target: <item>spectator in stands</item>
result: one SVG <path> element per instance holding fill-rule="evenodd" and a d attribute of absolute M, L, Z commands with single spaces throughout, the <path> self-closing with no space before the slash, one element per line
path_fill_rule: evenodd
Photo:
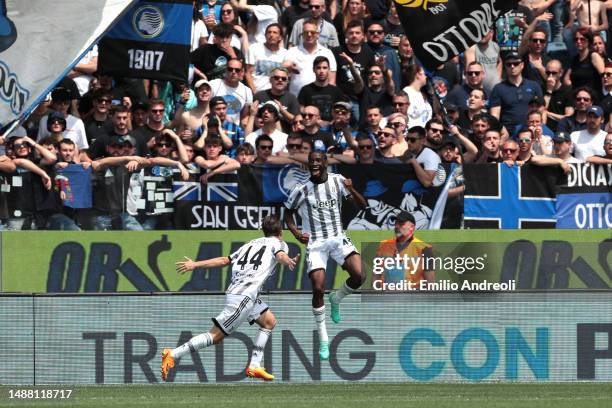
<path fill-rule="evenodd" d="M 476 159 L 475 163 L 498 163 L 502 161 L 502 158 L 500 150 L 501 134 L 499 130 L 489 128 L 485 133 L 484 138 L 480 152 L 480 156 Z"/>
<path fill-rule="evenodd" d="M 276 102 L 280 108 L 281 118 L 281 127 L 284 133 L 288 133 L 292 130 L 291 126 L 295 116 L 299 113 L 300 109 L 297 97 L 288 91 L 289 81 L 289 71 L 283 67 L 278 67 L 271 71 L 270 78 L 271 88 L 263 91 L 259 91 L 254 97 L 254 100 L 260 104 L 270 101 Z"/>
<path fill-rule="evenodd" d="M 205 157 L 199 156 L 195 158 L 195 163 L 205 170 L 205 174 L 200 177 L 200 182 L 204 184 L 208 183 L 214 175 L 233 172 L 240 168 L 240 163 L 237 161 L 222 154 L 222 142 L 220 136 L 208 136 L 205 142 Z"/>
<path fill-rule="evenodd" d="M 251 133 L 246 136 L 245 142 L 255 146 L 255 141 L 263 134 L 269 135 L 273 142 L 273 147 L 272 154 L 276 154 L 281 151 L 286 151 L 287 134 L 281 131 L 277 127 L 280 117 L 279 106 L 273 101 L 269 101 L 259 106 L 257 113 L 257 117 L 262 119 L 263 123 L 262 127 Z"/>
<path fill-rule="evenodd" d="M 351 23 L 358 21 L 362 25 L 367 16 L 366 13 L 366 8 L 363 0 L 352 0 L 344 2 L 341 13 L 338 13 L 333 20 L 334 25 L 338 34 L 340 46 L 344 45 L 347 41 L 348 36 L 346 33 Z"/>
<path fill-rule="evenodd" d="M 277 24 L 279 15 L 277 9 L 274 7 L 277 0 L 260 0 L 255 3 L 257 4 L 252 4 L 246 0 L 241 0 L 237 1 L 233 1 L 232 4 L 238 12 L 247 13 L 250 15 L 247 26 L 249 44 L 260 44 L 266 42 L 266 29 L 272 24 Z"/>
<path fill-rule="evenodd" d="M 441 162 L 440 158 L 436 152 L 425 145 L 426 141 L 426 131 L 423 127 L 417 126 L 413 126 L 408 131 L 407 139 L 409 148 L 402 160 L 412 166 L 417 178 L 422 185 L 427 188 L 432 185 L 436 173 Z"/>
<path fill-rule="evenodd" d="M 598 154 L 591 156 L 587 158 L 587 162 L 598 164 L 605 164 L 612 165 L 612 133 L 608 133 L 605 138 L 603 142 L 603 146 L 604 154 Z"/>
<path fill-rule="evenodd" d="M 104 134 L 100 134 L 92 145 L 87 154 L 93 159 L 97 159 L 106 156 L 107 152 L 107 147 L 113 137 L 125 136 L 131 134 L 128 128 L 129 116 L 128 111 L 126 107 L 122 105 L 118 105 L 112 110 L 111 119 L 111 128 Z"/>
<path fill-rule="evenodd" d="M 425 146 L 435 151 L 437 151 L 442 141 L 445 132 L 443 122 L 437 118 L 433 118 L 426 123 L 425 127 L 426 131 L 426 135 Z"/>
<path fill-rule="evenodd" d="M 137 142 L 137 151 L 139 156 L 145 156 L 149 154 L 149 151 L 155 147 L 155 141 L 157 136 L 160 136 L 165 127 L 162 121 L 164 116 L 165 108 L 164 102 L 160 99 L 151 99 L 148 103 L 149 108 L 148 113 L 148 120 L 146 126 L 133 131 L 131 135 L 134 137 Z"/>
<path fill-rule="evenodd" d="M 510 139 L 505 141 L 502 145 L 501 150 L 501 154 L 502 160 L 507 166 L 511 167 L 517 163 L 519 156 L 519 146 L 516 141 Z"/>
<path fill-rule="evenodd" d="M 603 122 L 603 111 L 601 107 L 594 105 L 587 110 L 586 129 L 579 131 L 572 132 L 571 137 L 574 149 L 573 155 L 579 160 L 586 161 L 589 157 L 597 155 L 604 155 L 603 142 L 607 134 L 605 131 L 601 130 L 601 126 Z"/>
<path fill-rule="evenodd" d="M 365 117 L 366 119 L 366 126 L 364 127 L 364 131 L 373 141 L 377 140 L 378 134 L 382 124 L 386 123 L 386 120 L 383 121 L 384 118 L 381 111 L 381 108 L 377 106 L 371 106 L 366 109 Z"/>
<path fill-rule="evenodd" d="M 546 66 L 550 59 L 546 52 L 547 39 L 548 35 L 545 29 L 532 24 L 525 32 L 517 54 L 522 57 L 524 67 L 522 74 L 524 78 L 532 80 L 539 83 L 543 89 L 546 84 Z"/>
<path fill-rule="evenodd" d="M 392 100 L 393 113 L 400 113 L 408 118 L 408 111 L 410 106 L 410 102 L 407 94 L 403 91 L 399 91 L 394 93 Z"/>
<path fill-rule="evenodd" d="M 403 35 L 400 40 L 400 43 L 398 51 L 400 62 L 400 67 L 406 67 L 410 65 L 419 64 L 417 60 L 410 42 L 406 35 Z"/>
<path fill-rule="evenodd" d="M 409 122 L 410 126 L 418 126 L 423 127 L 431 119 L 433 111 L 430 104 L 421 89 L 427 84 L 427 78 L 424 70 L 421 66 L 413 65 L 408 67 L 406 72 L 408 85 L 402 90 L 408 95 L 410 103 L 408 110 Z"/>
<path fill-rule="evenodd" d="M 586 87 L 582 87 L 577 89 L 576 88 L 574 99 L 574 114 L 570 116 L 561 119 L 558 124 L 557 131 L 569 132 L 569 133 L 586 129 L 587 125 L 587 110 L 594 104 L 594 94 L 592 90 Z"/>
<path fill-rule="evenodd" d="M 226 24 L 234 28 L 231 36 L 230 45 L 238 49 L 245 55 L 250 45 L 248 36 L 246 31 L 242 24 L 241 25 L 239 14 L 236 3 L 225 2 L 221 7 L 220 21 L 219 24 Z M 212 32 L 208 39 L 208 44 L 213 44 L 215 39 L 214 26 Z"/>
<path fill-rule="evenodd" d="M 345 30 L 345 34 L 346 40 L 341 42 L 341 46 L 333 50 L 337 66 L 337 84 L 343 92 L 350 100 L 353 105 L 352 114 L 356 124 L 360 121 L 362 111 L 359 104 L 359 96 L 362 92 L 367 74 L 371 66 L 374 62 L 374 53 L 370 47 L 364 45 L 365 34 L 362 20 L 351 20 L 348 24 Z M 362 0 L 353 0 L 358 2 Z M 350 5 L 353 1 L 347 3 Z"/>
<path fill-rule="evenodd" d="M 255 147 L 256 155 L 255 160 L 252 162 L 255 164 L 262 164 L 266 163 L 268 159 L 272 154 L 273 144 L 273 140 L 267 134 L 262 134 L 256 139 L 255 143 L 256 149 Z"/>
<path fill-rule="evenodd" d="M 337 66 L 332 51 L 318 43 L 319 33 L 319 24 L 310 18 L 302 22 L 303 30 L 303 40 L 301 44 L 289 49 L 283 64 L 292 74 L 289 90 L 293 95 L 297 96 L 302 87 L 314 81 L 316 76 L 311 68 L 316 57 L 321 56 L 327 57 L 330 64 L 329 82 L 335 85 Z"/>
<path fill-rule="evenodd" d="M 586 27 L 580 27 L 574 35 L 574 43 L 578 53 L 572 60 L 571 64 L 564 77 L 564 83 L 575 89 L 579 87 L 587 86 L 594 90 L 599 98 L 601 83 L 600 79 L 605 67 L 605 63 L 602 57 L 591 49 L 593 38 L 592 32 Z"/>
<path fill-rule="evenodd" d="M 487 130 L 491 128 L 491 121 L 492 117 L 487 114 L 478 114 L 473 117 L 469 133 L 470 140 L 477 146 L 479 150 L 481 149 L 485 136 Z"/>
<path fill-rule="evenodd" d="M 234 59 L 243 59 L 243 54 L 235 47 L 231 46 L 230 42 L 234 33 L 234 28 L 232 25 L 223 23 L 218 25 L 213 28 L 212 32 L 214 36 L 213 44 L 206 44 L 201 46 L 191 53 L 191 62 L 194 66 L 194 72 L 196 79 L 205 79 L 209 81 L 220 78 L 224 75 L 228 60 Z"/>
<path fill-rule="evenodd" d="M 227 105 L 227 118 L 233 122 L 244 127 L 246 123 L 249 110 L 249 106 L 253 101 L 253 95 L 251 89 L 242 83 L 244 72 L 244 66 L 242 60 L 238 59 L 230 59 L 227 63 L 226 72 L 223 79 L 219 78 L 210 81 L 213 97 L 222 96 Z"/>
<path fill-rule="evenodd" d="M 73 140 L 80 150 L 85 150 L 89 148 L 86 135 L 84 124 L 82 120 L 68 113 L 71 96 L 67 90 L 62 88 L 55 88 L 52 92 L 50 109 L 62 114 L 66 120 L 66 129 L 64 132 L 64 137 Z M 41 118 L 38 131 L 37 140 L 39 140 L 50 135 L 47 125 L 48 115 Z"/>
<path fill-rule="evenodd" d="M 242 165 L 248 164 L 252 163 L 255 159 L 255 150 L 252 145 L 247 143 L 243 143 L 236 148 L 236 160 Z"/>
<path fill-rule="evenodd" d="M 359 96 L 360 100 L 359 102 L 361 111 L 360 116 L 364 118 L 369 107 L 378 106 L 384 116 L 390 115 L 393 111 L 392 101 L 395 90 L 390 70 L 379 64 L 372 64 L 368 71 L 368 78 L 362 92 Z"/>
<path fill-rule="evenodd" d="M 378 162 L 389 163 L 400 163 L 399 158 L 393 155 L 392 149 L 395 138 L 395 130 L 391 127 L 385 126 L 378 131 L 376 139 L 377 143 L 377 148 L 374 156 L 374 160 Z"/>
<path fill-rule="evenodd" d="M 92 146 L 97 138 L 101 135 L 107 134 L 109 128 L 112 126 L 110 118 L 111 95 L 107 90 L 100 89 L 92 94 L 93 102 L 93 109 L 92 113 L 84 122 L 85 130 L 89 146 Z"/>
<path fill-rule="evenodd" d="M 51 138 L 55 142 L 61 141 L 64 137 L 64 133 L 66 129 L 66 120 L 62 114 L 54 111 L 48 114 L 47 124 L 48 130 L 50 134 L 47 138 Z"/>
<path fill-rule="evenodd" d="M 315 106 L 305 106 L 300 114 L 303 119 L 304 130 L 298 133 L 302 136 L 303 141 L 313 144 L 318 140 L 324 143 L 325 147 L 329 148 L 334 146 L 334 138 L 329 132 L 321 130 L 320 124 L 320 118 L 319 109 Z"/>
<path fill-rule="evenodd" d="M 197 129 L 202 126 L 204 116 L 210 112 L 210 108 L 209 104 L 212 97 L 212 89 L 210 84 L 207 80 L 201 79 L 196 82 L 194 86 L 197 104 L 194 108 L 181 113 L 181 109 L 177 110 L 178 115 L 180 113 L 176 122 L 177 126 L 186 125 L 191 129 Z"/>
<path fill-rule="evenodd" d="M 357 131 L 352 129 L 350 125 L 351 121 L 352 109 L 351 103 L 345 100 L 341 100 L 334 103 L 332 111 L 332 120 L 330 130 L 334 140 L 335 153 L 342 153 L 348 148 L 354 149 L 356 146 L 355 138 L 359 135 Z"/>
<path fill-rule="evenodd" d="M 471 140 L 462 134 L 458 126 L 452 125 L 449 129 L 449 135 L 442 140 L 438 153 L 443 161 L 451 159 L 457 159 L 447 162 L 455 162 L 460 164 L 473 162 L 476 158 L 478 154 L 478 148 Z M 450 155 L 450 152 L 446 152 L 447 154 L 441 150 L 446 146 L 448 151 L 450 148 L 448 147 L 449 141 L 454 146 L 455 154 Z M 462 153 L 461 148 L 465 149 L 463 155 Z"/>
<path fill-rule="evenodd" d="M 474 89 L 470 91 L 468 99 L 467 108 L 459 112 L 459 116 L 456 124 L 460 127 L 464 129 L 470 129 L 473 120 L 475 116 L 484 112 L 487 101 L 484 91 L 481 89 Z"/>
<path fill-rule="evenodd" d="M 395 133 L 395 137 L 394 142 L 392 147 L 392 151 L 393 155 L 397 157 L 401 157 L 408 149 L 408 144 L 406 140 L 408 125 L 408 120 L 406 116 L 400 113 L 392 113 L 388 118 L 387 124 L 394 129 Z"/>
<path fill-rule="evenodd" d="M 252 44 L 249 48 L 246 58 L 247 67 L 245 77 L 246 83 L 250 88 L 255 96 L 258 92 L 264 91 L 270 89 L 272 85 L 271 83 L 272 71 L 276 68 L 281 66 L 286 57 L 287 49 L 282 45 L 283 33 L 282 27 L 278 23 L 274 23 L 267 26 L 265 33 L 265 42 Z"/>
<path fill-rule="evenodd" d="M 559 123 L 564 117 L 568 117 L 574 114 L 572 91 L 571 87 L 562 83 L 561 79 L 564 73 L 562 65 L 560 61 L 556 59 L 548 60 L 545 72 L 546 76 L 544 100 L 545 100 L 547 124 L 551 130 L 556 131 Z"/>
<path fill-rule="evenodd" d="M 328 127 L 332 119 L 332 107 L 336 101 L 346 98 L 340 88 L 334 85 L 329 83 L 330 63 L 329 58 L 322 56 L 317 56 L 313 62 L 313 70 L 315 74 L 315 81 L 304 86 L 300 91 L 298 95 L 298 101 L 301 107 L 310 106 L 315 106 L 319 109 L 321 120 L 320 125 L 325 128 Z"/>
<path fill-rule="evenodd" d="M 570 134 L 566 132 L 558 132 L 553 139 L 554 144 L 553 153 L 552 157 L 558 158 L 562 160 L 567 163 L 579 163 L 582 162 L 571 155 L 572 146 L 572 142 Z"/>
<path fill-rule="evenodd" d="M 465 57 L 466 77 L 468 85 L 471 89 L 465 88 L 463 89 L 468 92 L 472 89 L 482 89 L 486 94 L 490 94 L 494 86 L 498 84 L 501 80 L 502 72 L 502 62 L 500 56 L 500 47 L 493 39 L 494 32 L 491 29 L 479 42 L 465 51 Z M 453 98 L 452 103 L 458 103 L 455 99 L 459 94 L 453 94 Z M 476 74 L 477 69 L 480 73 Z"/>
<path fill-rule="evenodd" d="M 232 121 L 227 117 L 227 104 L 223 97 L 212 97 L 209 103 L 211 113 L 212 114 L 204 117 L 208 127 L 212 124 L 211 117 L 215 117 L 218 125 L 220 124 L 220 128 L 223 132 L 218 132 L 222 138 L 224 148 L 228 154 L 229 157 L 235 157 L 235 147 L 243 143 L 244 143 L 245 133 L 243 129 L 239 124 Z"/>
<path fill-rule="evenodd" d="M 504 65 L 507 78 L 495 86 L 490 97 L 490 113 L 496 118 L 510 131 L 518 125 L 527 122 L 528 104 L 534 95 L 542 97 L 542 91 L 540 85 L 533 81 L 523 78 L 521 74 L 524 64 L 516 52 L 509 52 L 504 59 Z"/>
<path fill-rule="evenodd" d="M 552 154 L 553 146 L 552 138 L 554 134 L 547 126 L 542 123 L 542 116 L 539 111 L 529 112 L 527 124 L 532 133 L 533 141 L 532 146 L 532 150 L 535 155 L 548 155 Z"/>
<path fill-rule="evenodd" d="M 525 126 L 518 131 L 517 137 L 519 150 L 518 159 L 521 163 L 529 162 L 533 155 L 532 145 L 533 145 L 534 136 L 532 131 L 529 127 Z"/>
<path fill-rule="evenodd" d="M 373 140 L 367 135 L 361 134 L 356 137 L 356 154 L 337 154 L 331 153 L 328 157 L 328 164 L 332 165 L 340 163 L 349 164 L 373 164 L 375 160 L 375 148 Z M 395 159 L 388 159 L 394 161 L 398 161 Z"/>
<path fill-rule="evenodd" d="M 300 0 L 285 8 L 280 17 L 280 22 L 283 27 L 285 32 L 288 33 L 296 23 L 297 21 L 310 15 L 310 0 Z"/>
<path fill-rule="evenodd" d="M 601 106 L 604 111 L 604 121 L 607 125 L 606 129 L 608 130 L 612 127 L 612 123 L 610 120 L 612 117 L 612 62 L 607 62 L 604 71 L 602 75 L 603 92 L 604 96 L 599 105 Z"/>
<path fill-rule="evenodd" d="M 483 86 L 483 81 L 485 77 L 483 66 L 478 62 L 472 61 L 465 67 L 465 75 L 466 79 L 463 84 L 459 84 L 455 85 L 445 98 L 445 102 L 451 103 L 462 109 L 468 109 L 468 104 L 469 96 L 472 90 L 475 89 L 483 90 L 483 94 L 485 93 Z"/>
<path fill-rule="evenodd" d="M 396 50 L 384 44 L 385 34 L 385 29 L 381 22 L 370 20 L 366 25 L 366 34 L 368 46 L 374 51 L 375 55 L 374 63 L 391 71 L 391 77 L 393 81 L 394 87 L 393 91 L 397 91 L 401 89 L 401 69 L 398 56 Z"/>
<path fill-rule="evenodd" d="M 148 110 L 149 109 L 148 105 L 144 102 L 135 102 L 131 109 L 131 126 L 132 127 L 128 126 L 131 130 L 135 130 L 145 126 L 146 125 Z"/>
<path fill-rule="evenodd" d="M 340 45 L 337 32 L 335 26 L 323 18 L 326 8 L 325 0 L 310 0 L 309 4 L 311 13 L 310 20 L 319 28 L 318 43 L 327 48 L 339 47 Z M 293 26 L 291 33 L 288 40 L 290 46 L 292 45 L 297 46 L 306 38 L 305 34 L 306 28 L 303 24 L 307 21 L 306 17 L 298 20 Z"/>

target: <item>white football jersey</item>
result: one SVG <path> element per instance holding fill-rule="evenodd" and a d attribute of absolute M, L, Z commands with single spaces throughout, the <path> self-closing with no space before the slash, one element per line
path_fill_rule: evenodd
<path fill-rule="evenodd" d="M 328 173 L 328 178 L 324 183 L 316 184 L 309 180 L 303 184 L 295 186 L 284 205 L 289 209 L 297 209 L 302 221 L 303 232 L 310 234 L 310 241 L 325 240 L 332 237 L 337 237 L 343 233 L 341 214 L 342 199 L 351 196 L 344 184 L 345 179 L 341 174 Z"/>
<path fill-rule="evenodd" d="M 288 248 L 286 243 L 276 237 L 263 237 L 251 241 L 245 244 L 229 256 L 232 266 L 232 279 L 226 293 L 248 296 L 255 301 L 263 285 L 268 278 L 274 274 L 277 265 L 276 254 L 281 251 L 288 254 Z"/>

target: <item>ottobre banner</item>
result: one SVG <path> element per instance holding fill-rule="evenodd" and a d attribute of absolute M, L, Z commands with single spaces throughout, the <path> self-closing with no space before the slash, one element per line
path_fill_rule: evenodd
<path fill-rule="evenodd" d="M 447 294 L 411 295 L 398 294 L 368 298 L 357 294 L 349 296 L 343 301 L 343 321 L 339 324 L 329 324 L 330 361 L 320 361 L 318 354 L 318 340 L 312 315 L 310 294 L 289 293 L 264 295 L 264 299 L 279 320 L 264 350 L 264 366 L 277 377 L 274 382 L 289 383 L 353 381 L 368 382 L 510 382 L 611 381 L 612 331 L 610 316 L 612 301 L 608 293 L 584 292 L 475 294 L 467 297 Z M 218 314 L 225 302 L 222 294 L 171 295 L 102 295 L 91 296 L 0 296 L 0 323 L 3 328 L 3 346 L 0 350 L 0 385 L 71 384 L 160 384 L 160 356 L 162 348 L 175 347 L 211 327 L 210 317 Z M 258 327 L 244 324 L 222 343 L 178 359 L 167 380 L 172 384 L 255 383 L 244 375 Z"/>
<path fill-rule="evenodd" d="M 174 264 L 185 256 L 198 260 L 220 256 L 226 256 L 243 244 L 262 235 L 259 231 L 220 231 L 82 232 L 21 231 L 2 233 L 0 292 L 45 293 L 173 292 L 222 292 L 228 286 L 230 278 L 229 268 L 197 269 L 191 273 L 177 274 Z M 491 284 L 502 283 L 506 285 L 500 290 L 547 289 L 609 289 L 612 285 L 612 241 L 608 230 L 575 231 L 574 230 L 505 230 L 417 231 L 415 237 L 433 247 L 432 267 L 435 285 L 420 290 L 464 291 L 475 290 L 499 290 Z M 375 292 L 379 290 L 374 283 L 383 273 L 406 268 L 404 259 L 381 260 L 378 254 L 381 241 L 394 238 L 392 231 L 349 231 L 348 235 L 362 254 L 363 268 L 367 278 L 362 290 Z M 311 290 L 310 283 L 305 265 L 305 249 L 287 230 L 284 234 L 291 256 L 301 255 L 298 266 L 294 271 L 282 267 L 266 284 L 265 291 Z M 349 275 L 331 260 L 327 267 L 325 288 L 338 288 Z M 387 291 L 404 290 L 399 287 L 386 287 Z"/>

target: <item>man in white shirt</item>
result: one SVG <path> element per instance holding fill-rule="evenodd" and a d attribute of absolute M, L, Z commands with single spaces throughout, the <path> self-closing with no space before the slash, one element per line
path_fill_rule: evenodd
<path fill-rule="evenodd" d="M 292 74 L 289 90 L 293 95 L 297 96 L 302 87 L 315 81 L 316 77 L 312 68 L 314 60 L 317 56 L 323 56 L 327 57 L 330 64 L 329 83 L 335 86 L 336 82 L 336 76 L 337 66 L 335 58 L 332 51 L 318 43 L 319 32 L 316 22 L 312 20 L 306 20 L 303 24 L 303 44 L 289 49 L 283 64 Z"/>
<path fill-rule="evenodd" d="M 257 117 L 262 119 L 264 125 L 260 129 L 247 135 L 244 142 L 251 144 L 255 149 L 256 145 L 255 143 L 258 137 L 263 134 L 269 135 L 273 142 L 272 154 L 276 154 L 281 151 L 286 151 L 286 144 L 288 135 L 278 130 L 277 125 L 280 118 L 279 107 L 274 101 L 268 101 L 259 108 L 257 113 Z"/>
<path fill-rule="evenodd" d="M 589 157 L 597 155 L 604 155 L 603 143 L 607 133 L 600 128 L 603 121 L 603 111 L 601 107 L 594 105 L 587 110 L 587 121 L 586 119 L 587 128 L 583 130 L 571 133 L 571 139 L 574 146 L 574 150 L 573 154 L 579 161 L 586 161 Z"/>
<path fill-rule="evenodd" d="M 64 88 L 57 88 L 52 91 L 52 100 L 50 108 L 52 110 L 61 113 L 66 120 L 66 128 L 64 132 L 64 137 L 73 141 L 77 146 L 79 150 L 85 150 L 89 148 L 83 121 L 75 116 L 68 114 L 68 111 L 72 97 L 69 91 Z M 48 115 L 46 115 L 40 120 L 37 138 L 37 142 L 51 134 L 48 129 L 47 124 Z"/>
<path fill-rule="evenodd" d="M 340 45 L 338 38 L 337 31 L 334 25 L 324 19 L 323 16 L 326 10 L 326 0 L 310 0 L 309 5 L 311 12 L 311 16 L 310 18 L 315 24 L 319 33 L 317 40 L 322 46 L 329 48 L 339 47 Z M 309 18 L 300 18 L 294 25 L 289 40 L 290 45 L 299 45 L 305 37 L 303 31 L 304 30 L 303 25 Z"/>
<path fill-rule="evenodd" d="M 215 79 L 210 81 L 213 97 L 220 96 L 224 99 L 227 105 L 227 115 L 234 123 L 239 124 L 244 128 L 248 117 L 249 107 L 253 100 L 253 94 L 250 88 L 243 84 L 241 81 L 244 75 L 244 69 L 243 62 L 239 59 L 230 59 L 227 64 L 226 72 L 223 78 Z"/>
<path fill-rule="evenodd" d="M 416 176 L 420 183 L 426 188 L 432 186 L 438 167 L 441 162 L 440 158 L 436 152 L 425 146 L 426 138 L 426 130 L 420 126 L 414 126 L 409 129 L 407 138 L 409 158 L 407 163 L 412 165 Z"/>
<path fill-rule="evenodd" d="M 252 44 L 249 48 L 246 57 L 247 68 L 246 73 L 246 82 L 254 94 L 260 91 L 266 90 L 271 88 L 270 78 L 272 70 L 282 65 L 287 53 L 287 49 L 281 46 L 283 35 L 282 27 L 277 23 L 273 23 L 266 28 L 265 35 L 265 42 Z"/>

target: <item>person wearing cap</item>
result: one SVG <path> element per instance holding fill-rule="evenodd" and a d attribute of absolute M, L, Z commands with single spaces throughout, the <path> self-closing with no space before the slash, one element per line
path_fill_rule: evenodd
<path fill-rule="evenodd" d="M 310 105 L 319 107 L 321 120 L 320 125 L 325 128 L 329 126 L 329 123 L 332 119 L 332 108 L 334 103 L 342 99 L 346 98 L 344 94 L 339 87 L 330 83 L 330 62 L 328 58 L 324 56 L 318 56 L 314 59 L 312 67 L 315 75 L 315 80 L 311 83 L 303 86 L 298 95 L 298 102 L 302 108 Z"/>
<path fill-rule="evenodd" d="M 47 122 L 47 126 L 50 133 L 48 137 L 52 138 L 56 142 L 61 141 L 64 137 L 64 133 L 66 129 L 66 120 L 62 114 L 58 112 L 53 111 L 48 115 Z"/>
<path fill-rule="evenodd" d="M 209 103 L 212 97 L 212 90 L 209 82 L 205 79 L 201 79 L 196 82 L 194 87 L 197 104 L 195 107 L 189 110 L 182 112 L 177 121 L 177 127 L 187 126 L 191 129 L 197 129 L 202 125 L 204 116 L 210 112 L 210 108 Z"/>
<path fill-rule="evenodd" d="M 490 113 L 499 120 L 510 131 L 520 124 L 526 123 L 528 110 L 528 104 L 534 95 L 541 97 L 543 96 L 541 86 L 536 82 L 522 77 L 522 71 L 524 64 L 517 52 L 509 52 L 504 59 L 504 64 L 506 76 L 505 80 L 497 84 L 493 89 L 490 99 Z"/>
<path fill-rule="evenodd" d="M 261 119 L 263 123 L 262 127 L 251 133 L 246 136 L 245 141 L 255 147 L 255 142 L 258 137 L 264 134 L 269 136 L 273 142 L 272 154 L 276 154 L 281 151 L 286 151 L 287 135 L 276 127 L 280 118 L 279 108 L 275 102 L 269 101 L 259 106 L 256 116 Z"/>
<path fill-rule="evenodd" d="M 406 211 L 400 211 L 396 216 L 394 228 L 395 237 L 391 239 L 381 241 L 376 252 L 376 258 L 394 258 L 398 257 L 402 258 L 407 257 L 411 259 L 422 259 L 424 262 L 412 263 L 401 269 L 397 266 L 390 268 L 386 268 L 382 272 L 374 274 L 372 283 L 374 290 L 381 291 L 385 291 L 389 290 L 387 285 L 392 283 L 396 284 L 405 282 L 407 290 L 419 290 L 422 284 L 432 283 L 435 282 L 435 271 L 431 266 L 429 260 L 433 255 L 432 246 L 419 239 L 414 236 L 414 232 L 416 227 L 416 222 L 414 216 L 410 213 Z"/>
<path fill-rule="evenodd" d="M 64 137 L 73 140 L 81 152 L 89 148 L 84 124 L 82 120 L 68 113 L 68 110 L 70 106 L 71 96 L 68 90 L 61 88 L 57 88 L 52 91 L 52 99 L 50 109 L 63 115 L 66 121 L 66 129 L 64 133 Z M 39 140 L 50 135 L 47 125 L 48 115 L 41 118 L 38 131 L 37 140 Z"/>
<path fill-rule="evenodd" d="M 288 91 L 290 75 L 288 70 L 282 66 L 273 69 L 270 74 L 270 79 L 271 87 L 266 90 L 257 92 L 254 96 L 254 100 L 262 104 L 268 101 L 275 101 L 280 108 L 281 118 L 281 127 L 284 133 L 288 133 L 292 131 L 292 123 L 300 110 L 299 102 L 297 101 L 297 97 Z"/>
<path fill-rule="evenodd" d="M 283 30 L 280 24 L 275 22 L 266 26 L 265 33 L 265 42 L 256 42 L 249 47 L 246 57 L 246 62 L 247 66 L 245 76 L 246 82 L 254 94 L 271 88 L 271 82 L 272 70 L 277 67 L 281 66 L 286 56 L 287 50 L 282 44 L 283 34 Z"/>
<path fill-rule="evenodd" d="M 351 127 L 352 103 L 345 100 L 342 100 L 335 103 L 332 108 L 332 119 L 330 129 L 330 131 L 334 139 L 335 148 L 333 153 L 342 153 L 349 147 L 353 149 L 356 147 L 356 143 L 355 139 L 359 132 Z"/>
<path fill-rule="evenodd" d="M 594 155 L 587 158 L 587 162 L 591 163 L 600 164 L 605 164 L 612 165 L 612 133 L 608 133 L 603 141 L 603 145 L 604 155 Z"/>
<path fill-rule="evenodd" d="M 603 148 L 603 143 L 607 133 L 600 128 L 603 122 L 603 111 L 601 107 L 595 105 L 590 107 L 587 111 L 586 129 L 580 131 L 572 132 L 570 136 L 573 144 L 574 150 L 573 155 L 578 159 L 586 162 L 589 157 L 597 155 L 605 155 Z"/>
<path fill-rule="evenodd" d="M 571 155 L 572 147 L 572 140 L 569 132 L 559 132 L 554 136 L 553 141 L 554 145 L 552 157 L 558 158 L 562 160 L 567 163 L 581 163 L 581 161 Z"/>
<path fill-rule="evenodd" d="M 547 119 L 546 123 L 549 128 L 556 132 L 558 129 L 558 124 L 563 118 L 572 116 L 574 114 L 573 91 L 570 86 L 563 84 L 562 79 L 564 71 L 561 62 L 556 59 L 552 59 L 546 65 L 546 77 L 544 98 L 546 110 L 546 115 Z"/>

